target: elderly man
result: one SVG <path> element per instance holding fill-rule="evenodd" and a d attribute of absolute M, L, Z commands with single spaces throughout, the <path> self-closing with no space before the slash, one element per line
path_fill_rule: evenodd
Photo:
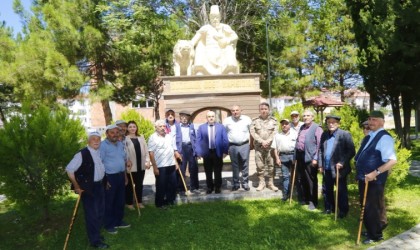
<path fill-rule="evenodd" d="M 84 210 L 86 229 L 91 247 L 104 249 L 110 247 L 103 242 L 100 232 L 103 222 L 105 204 L 104 201 L 104 185 L 103 180 L 105 173 L 105 169 L 100 157 L 99 148 L 101 141 L 101 135 L 97 132 L 91 132 L 88 136 L 88 146 L 77 153 L 67 166 L 66 169 L 68 176 L 74 188 L 75 192 L 81 195 Z"/>
<path fill-rule="evenodd" d="M 293 158 L 296 142 L 297 134 L 296 130 L 290 129 L 290 121 L 287 119 L 283 119 L 280 121 L 281 127 L 281 132 L 275 135 L 275 138 L 271 146 L 273 150 L 273 156 L 276 164 L 281 167 L 283 183 L 283 195 L 282 200 L 287 201 L 290 195 L 289 191 L 290 183 L 290 171 L 292 167 L 293 163 Z"/>
<path fill-rule="evenodd" d="M 310 110 L 305 110 L 303 114 L 303 120 L 304 124 L 299 131 L 295 151 L 295 160 L 297 160 L 297 173 L 296 177 L 297 181 L 297 188 L 299 199 L 302 205 L 307 204 L 309 205 L 309 210 L 315 210 L 318 203 L 318 181 L 317 177 L 318 163 L 318 156 L 321 136 L 323 132 L 322 128 L 317 123 L 313 122 L 314 118 L 314 114 Z"/>
<path fill-rule="evenodd" d="M 365 182 L 369 182 L 366 197 L 366 201 L 363 221 L 367 232 L 367 238 L 362 242 L 365 244 L 371 244 L 378 241 L 383 240 L 382 230 L 388 225 L 383 220 L 385 212 L 385 208 L 384 191 L 385 185 L 389 171 L 397 162 L 396 153 L 394 147 L 394 140 L 384 128 L 384 114 L 380 111 L 374 110 L 369 114 L 368 123 L 370 130 L 369 134 L 364 138 L 358 151 L 355 157 L 356 163 L 356 177 L 359 183 L 359 196 L 361 201 L 363 200 L 365 187 Z"/>
<path fill-rule="evenodd" d="M 300 115 L 298 111 L 292 111 L 290 117 L 291 115 L 291 121 L 290 125 L 291 129 L 292 129 L 297 133 L 298 133 L 301 127 L 304 123 L 301 121 L 300 120 Z"/>
<path fill-rule="evenodd" d="M 215 112 L 209 111 L 206 116 L 207 120 L 207 123 L 200 125 L 197 131 L 197 156 L 203 158 L 203 162 L 206 176 L 207 191 L 205 192 L 210 195 L 215 189 L 215 193 L 221 193 L 222 177 L 223 158 L 228 154 L 228 150 L 229 144 L 225 127 L 221 124 L 215 122 Z M 213 172 L 214 174 L 214 183 L 213 180 Z"/>
<path fill-rule="evenodd" d="M 242 174 L 242 180 L 241 185 L 244 190 L 249 191 L 250 189 L 248 184 L 249 170 L 249 161 L 250 147 L 249 143 L 250 135 L 249 131 L 252 120 L 247 116 L 242 114 L 242 110 L 238 105 L 234 105 L 231 110 L 232 115 L 226 118 L 223 123 L 226 129 L 228 135 L 229 145 L 229 153 L 232 165 L 233 177 L 232 175 L 233 183 L 232 191 L 238 190 L 240 186 L 239 174 L 240 170 Z"/>
<path fill-rule="evenodd" d="M 131 161 L 127 160 L 127 158 L 123 143 L 119 141 L 120 131 L 119 127 L 116 124 L 107 126 L 106 131 L 106 139 L 101 144 L 100 156 L 104 165 L 107 181 L 105 193 L 105 211 L 104 226 L 106 231 L 111 234 L 117 234 L 117 228 L 127 228 L 131 226 L 123 221 L 125 202 L 125 186 L 128 182 L 126 175 L 126 168 L 131 168 Z"/>
<path fill-rule="evenodd" d="M 120 131 L 119 139 L 120 141 L 124 141 L 125 139 L 126 134 L 127 130 L 127 122 L 123 120 L 118 120 L 115 122 L 115 126 L 116 125 L 119 127 Z"/>
<path fill-rule="evenodd" d="M 273 159 L 270 154 L 271 154 L 271 145 L 275 135 L 277 132 L 277 120 L 273 117 L 269 115 L 269 104 L 265 102 L 259 104 L 259 117 L 253 119 L 250 128 L 250 133 L 252 137 L 255 151 L 255 160 L 257 169 L 257 173 L 259 180 L 259 186 L 255 189 L 258 191 L 262 191 L 266 187 L 265 178 L 265 167 L 267 168 L 268 182 L 267 187 L 275 192 L 278 191 L 278 188 L 274 186 L 274 166 Z"/>
<path fill-rule="evenodd" d="M 190 188 L 191 192 L 198 192 L 199 188 L 198 169 L 198 165 L 196 157 L 196 133 L 194 128 L 194 124 L 192 124 L 190 120 L 191 114 L 187 111 L 182 111 L 178 114 L 180 114 L 180 120 L 181 124 L 180 125 L 181 129 L 182 141 L 182 157 L 183 161 L 180 167 L 185 180 L 185 174 L 188 164 L 188 168 L 190 176 Z M 184 189 L 183 185 L 182 180 L 178 179 L 178 188 L 182 190 Z"/>
<path fill-rule="evenodd" d="M 156 180 L 155 206 L 162 209 L 166 209 L 168 205 L 174 205 L 176 194 L 176 170 L 179 168 L 176 162 L 175 153 L 177 149 L 174 137 L 165 133 L 166 124 L 164 120 L 159 120 L 155 122 L 155 132 L 149 137 L 148 144 L 149 154 Z"/>
<path fill-rule="evenodd" d="M 323 175 L 324 194 L 325 196 L 324 202 L 325 206 L 324 214 L 329 214 L 335 211 L 334 200 L 334 185 L 337 175 L 339 176 L 338 187 L 337 186 L 338 198 L 339 218 L 344 218 L 347 214 L 349 210 L 347 183 L 347 175 L 351 172 L 350 161 L 355 156 L 355 147 L 351 135 L 348 131 L 339 129 L 341 116 L 329 115 L 326 118 L 326 122 L 328 130 L 323 133 L 321 137 L 319 161 L 319 166 Z"/>

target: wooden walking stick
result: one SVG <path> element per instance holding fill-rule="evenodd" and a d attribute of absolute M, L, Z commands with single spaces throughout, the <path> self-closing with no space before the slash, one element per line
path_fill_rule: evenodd
<path fill-rule="evenodd" d="M 365 184 L 364 193 L 362 204 L 360 220 L 359 224 L 359 228 L 358 233 L 357 240 L 356 244 L 359 245 L 360 241 L 361 234 L 363 221 L 365 205 L 366 203 L 366 198 L 368 190 L 368 185 L 369 181 L 365 180 Z"/>
<path fill-rule="evenodd" d="M 139 205 L 138 200 L 136 193 L 135 187 L 135 183 L 134 183 L 131 171 L 129 173 L 132 185 L 133 193 L 135 200 L 137 206 L 138 216 L 141 216 L 141 214 Z"/>
<path fill-rule="evenodd" d="M 339 183 L 339 170 L 337 165 L 336 167 L 336 191 L 335 208 L 335 221 L 337 221 L 338 207 L 338 193 L 339 185 L 338 187 Z"/>
<path fill-rule="evenodd" d="M 68 241 L 70 236 L 73 224 L 75 220 L 78 208 L 83 191 L 81 191 L 78 195 L 78 196 L 75 207 L 73 213 L 70 223 L 69 229 L 67 234 L 63 249 L 64 250 L 68 249 L 67 248 Z"/>
<path fill-rule="evenodd" d="M 187 189 L 185 181 L 182 173 L 180 168 L 178 168 L 179 173 L 182 181 L 183 183 L 184 188 L 186 193 L 186 195 L 190 195 L 190 191 Z"/>
<path fill-rule="evenodd" d="M 292 181 L 291 189 L 290 193 L 290 197 L 289 204 L 293 203 L 292 202 L 293 190 L 295 181 L 296 169 L 297 165 L 297 161 L 296 159 L 294 166 Z"/>

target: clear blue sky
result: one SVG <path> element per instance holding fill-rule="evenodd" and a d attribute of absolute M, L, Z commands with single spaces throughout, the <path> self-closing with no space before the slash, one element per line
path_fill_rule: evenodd
<path fill-rule="evenodd" d="M 6 26 L 12 27 L 14 31 L 15 34 L 21 31 L 22 25 L 18 15 L 16 15 L 13 11 L 13 0 L 0 0 L 0 20 L 6 22 Z M 25 9 L 25 10 L 29 11 L 30 10 L 31 0 L 21 0 L 22 3 Z"/>

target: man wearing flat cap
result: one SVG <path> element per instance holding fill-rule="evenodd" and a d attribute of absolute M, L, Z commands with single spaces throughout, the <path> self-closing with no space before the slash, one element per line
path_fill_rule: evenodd
<path fill-rule="evenodd" d="M 298 111 L 292 111 L 290 115 L 291 118 L 290 123 L 290 128 L 294 130 L 297 134 L 298 133 L 301 127 L 304 123 L 305 122 L 300 121 L 300 115 Z"/>
<path fill-rule="evenodd" d="M 179 112 L 180 118 L 181 136 L 182 144 L 182 148 L 181 152 L 182 158 L 182 164 L 180 164 L 180 169 L 182 173 L 185 181 L 185 175 L 187 167 L 188 166 L 189 173 L 190 177 L 190 182 L 189 184 L 191 192 L 198 192 L 199 188 L 198 169 L 198 165 L 196 155 L 196 133 L 194 127 L 190 120 L 191 116 L 190 112 L 184 110 Z M 178 185 L 178 190 L 184 190 L 184 187 L 179 175 L 178 173 L 177 177 Z"/>
<path fill-rule="evenodd" d="M 334 185 L 337 175 L 339 179 L 337 188 L 338 192 L 338 210 L 339 208 L 338 218 L 344 218 L 347 214 L 349 210 L 347 180 L 347 175 L 351 172 L 350 161 L 355 156 L 355 147 L 350 133 L 339 128 L 341 117 L 334 115 L 328 115 L 325 120 L 328 130 L 322 133 L 319 154 L 319 164 L 320 170 L 323 174 L 323 180 L 324 210 L 324 214 L 329 214 L 335 211 L 334 200 Z"/>
<path fill-rule="evenodd" d="M 282 176 L 283 184 L 283 194 L 282 201 L 287 201 L 290 196 L 289 188 L 290 190 L 290 173 L 293 163 L 293 157 L 298 133 L 295 130 L 291 129 L 291 122 L 287 119 L 282 119 L 280 122 L 281 128 L 281 132 L 276 134 L 271 146 L 274 150 L 273 153 L 273 157 L 276 165 L 281 167 Z"/>
<path fill-rule="evenodd" d="M 119 139 L 120 141 L 124 141 L 125 139 L 126 134 L 127 130 L 127 122 L 123 120 L 117 120 L 114 124 L 118 126 L 120 130 Z"/>
<path fill-rule="evenodd" d="M 80 195 L 82 200 L 85 218 L 86 229 L 91 246 L 97 248 L 108 248 L 109 246 L 103 242 L 100 232 L 103 222 L 105 206 L 104 199 L 104 185 L 103 180 L 105 173 L 105 169 L 100 157 L 99 149 L 101 142 L 101 135 L 97 132 L 92 132 L 88 134 L 88 146 L 79 151 L 73 158 L 67 166 L 66 169 L 68 176 L 74 188 L 74 191 Z"/>
<path fill-rule="evenodd" d="M 124 148 L 124 144 L 119 140 L 120 130 L 116 124 L 107 126 L 106 131 L 106 139 L 101 142 L 101 146 L 100 155 L 105 168 L 105 170 L 107 181 L 105 192 L 105 213 L 104 226 L 106 231 L 111 234 L 116 234 L 118 228 L 127 228 L 131 226 L 123 221 L 125 204 L 125 186 L 128 182 L 128 179 L 126 175 L 126 168 L 131 169 L 131 162 L 127 157 L 126 152 Z"/>
<path fill-rule="evenodd" d="M 369 134 L 364 138 L 358 151 L 355 157 L 356 163 L 356 178 L 359 183 L 359 193 L 360 201 L 363 200 L 366 182 L 368 182 L 368 190 L 366 196 L 366 201 L 363 222 L 367 231 L 366 238 L 363 242 L 365 244 L 371 244 L 378 241 L 383 240 L 383 231 L 387 225 L 387 221 L 383 221 L 385 210 L 384 190 L 389 170 L 397 163 L 396 153 L 394 147 L 394 140 L 384 128 L 384 115 L 381 111 L 375 110 L 369 113 L 368 123 L 370 130 Z"/>

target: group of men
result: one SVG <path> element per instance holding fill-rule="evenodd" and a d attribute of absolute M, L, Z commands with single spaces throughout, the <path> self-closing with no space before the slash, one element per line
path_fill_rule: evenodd
<path fill-rule="evenodd" d="M 148 143 L 150 159 L 156 179 L 155 207 L 164 209 L 174 204 L 177 192 L 185 192 L 185 177 L 188 165 L 190 192 L 199 192 L 198 171 L 197 159 L 202 159 L 206 178 L 206 194 L 221 193 L 223 160 L 229 153 L 232 167 L 232 191 L 243 189 L 249 192 L 249 157 L 251 149 L 255 149 L 255 160 L 259 182 L 256 190 L 261 191 L 266 187 L 274 191 L 279 191 L 274 184 L 275 164 L 282 169 L 283 202 L 290 198 L 291 178 L 295 172 L 297 193 L 300 204 L 307 205 L 309 210 L 315 210 L 318 205 L 318 185 L 317 172 L 321 172 L 323 177 L 324 213 L 329 214 L 335 212 L 333 188 L 337 181 L 339 218 L 345 218 L 349 210 L 347 187 L 347 177 L 351 170 L 350 161 L 355 155 L 355 147 L 350 133 L 339 128 L 341 117 L 329 114 L 325 120 L 327 130 L 323 131 L 321 126 L 314 122 L 314 114 L 308 110 L 304 110 L 302 122 L 297 111 L 291 112 L 291 119 L 281 119 L 279 132 L 277 120 L 270 115 L 268 103 L 259 103 L 259 116 L 253 119 L 243 114 L 239 105 L 233 105 L 230 116 L 223 120 L 223 124 L 216 122 L 216 113 L 209 110 L 206 115 L 207 122 L 199 126 L 197 131 L 191 121 L 191 114 L 186 111 L 180 111 L 180 122 L 175 119 L 175 111 L 171 109 L 166 111 L 164 120 L 155 121 L 155 133 L 150 136 Z M 87 231 L 91 246 L 99 248 L 107 248 L 100 233 L 101 225 L 110 233 L 117 233 L 117 229 L 129 227 L 123 220 L 124 212 L 124 187 L 127 182 L 126 172 L 131 166 L 119 137 L 121 134 L 118 125 L 109 125 L 106 130 L 106 138 L 102 143 L 98 132 L 91 132 L 88 137 L 88 146 L 77 153 L 67 167 L 67 172 L 76 192 L 81 195 L 84 206 Z M 363 123 L 365 137 L 359 150 L 356 155 L 356 177 L 359 182 L 360 200 L 366 195 L 364 223 L 367 231 L 363 233 L 366 237 L 364 243 L 369 244 L 383 239 L 382 231 L 387 225 L 384 197 L 384 188 L 388 172 L 396 162 L 393 138 L 384 130 L 384 114 L 379 111 L 372 111 L 367 122 Z M 363 193 L 367 181 L 370 185 L 367 194 Z"/>

